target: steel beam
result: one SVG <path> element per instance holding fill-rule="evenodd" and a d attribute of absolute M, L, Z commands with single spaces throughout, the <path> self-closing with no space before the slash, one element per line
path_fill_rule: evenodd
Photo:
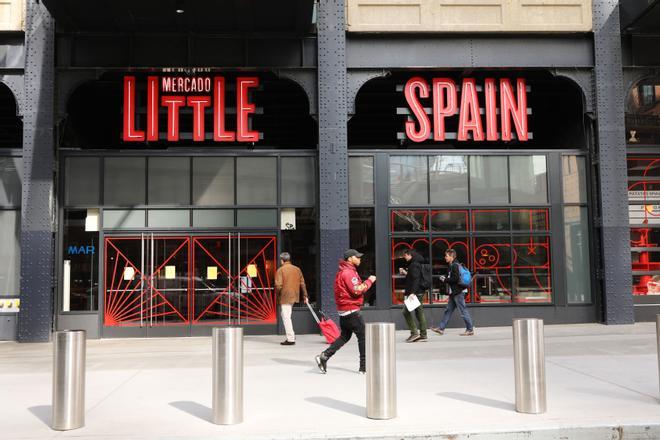
<path fill-rule="evenodd" d="M 601 234 L 602 250 L 602 264 L 604 303 L 603 317 L 606 324 L 628 324 L 634 322 L 634 311 L 632 295 L 631 257 L 630 248 L 630 234 L 628 210 L 624 104 L 624 92 L 620 30 L 619 25 L 619 8 L 617 0 L 593 0 L 593 22 L 594 32 L 598 155 L 597 170 L 600 184 L 598 190 L 600 215 L 602 220 Z"/>
<path fill-rule="evenodd" d="M 26 55 L 25 78 L 25 105 L 23 113 L 23 164 L 21 226 L 21 304 L 18 323 L 18 340 L 22 342 L 49 341 L 53 322 L 53 220 L 54 216 L 53 195 L 54 140 L 53 133 L 54 97 L 54 21 L 43 5 L 36 0 L 28 0 L 26 6 L 26 26 L 25 37 Z"/>
<path fill-rule="evenodd" d="M 333 294 L 334 274 L 337 263 L 345 249 L 349 247 L 347 131 L 347 106 L 346 99 L 347 79 L 345 51 L 346 45 L 344 12 L 345 0 L 326 0 L 318 3 L 318 105 L 319 127 L 319 192 L 321 293 L 319 297 L 321 308 L 333 318 L 337 319 L 336 307 Z"/>

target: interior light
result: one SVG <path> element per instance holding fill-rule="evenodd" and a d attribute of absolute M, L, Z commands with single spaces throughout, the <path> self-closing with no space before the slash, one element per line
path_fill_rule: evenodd
<path fill-rule="evenodd" d="M 185 12 L 184 7 L 183 1 L 181 0 L 177 0 L 175 4 L 175 10 L 177 14 L 182 14 Z"/>

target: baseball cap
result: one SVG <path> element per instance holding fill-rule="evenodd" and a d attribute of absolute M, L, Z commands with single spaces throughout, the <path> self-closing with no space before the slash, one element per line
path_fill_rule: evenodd
<path fill-rule="evenodd" d="M 361 253 L 354 249 L 349 249 L 344 252 L 344 259 L 347 259 L 353 256 L 360 258 L 365 254 Z"/>

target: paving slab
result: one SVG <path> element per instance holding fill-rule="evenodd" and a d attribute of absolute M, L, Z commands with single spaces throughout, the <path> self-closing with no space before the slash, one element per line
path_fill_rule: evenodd
<path fill-rule="evenodd" d="M 225 426 L 211 424 L 211 338 L 129 339 L 88 340 L 85 427 L 63 433 L 50 430 L 52 347 L 51 343 L 35 344 L 0 343 L 0 439 L 82 438 L 87 439 L 325 439 L 334 438 L 357 439 L 409 438 L 432 439 L 660 439 L 660 408 L 655 326 L 647 322 L 628 326 L 606 326 L 595 324 L 545 326 L 545 336 L 548 412 L 539 415 L 521 414 L 515 411 L 512 338 L 511 327 L 479 328 L 475 337 L 460 337 L 455 329 L 442 336 L 431 334 L 429 342 L 405 344 L 406 332 L 397 332 L 398 417 L 391 420 L 366 419 L 366 377 L 357 374 L 357 342 L 352 340 L 330 360 L 327 375 L 320 374 L 312 358 L 327 346 L 319 335 L 298 335 L 296 346 L 280 347 L 281 336 L 245 336 L 245 421 L 239 425 Z"/>

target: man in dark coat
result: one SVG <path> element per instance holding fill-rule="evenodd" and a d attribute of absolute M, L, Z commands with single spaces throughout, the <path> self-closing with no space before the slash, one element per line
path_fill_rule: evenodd
<path fill-rule="evenodd" d="M 403 310 L 403 314 L 411 334 L 405 341 L 409 343 L 419 341 L 427 341 L 427 325 L 422 303 L 423 303 L 423 296 L 428 289 L 421 285 L 423 281 L 422 266 L 424 259 L 420 254 L 410 248 L 404 252 L 404 258 L 408 263 L 407 269 L 400 268 L 400 274 L 406 275 L 405 286 L 405 295 L 406 299 L 410 295 L 416 295 L 421 304 L 411 313 L 404 304 Z M 418 329 L 412 314 L 414 313 L 419 323 L 419 329 Z"/>

